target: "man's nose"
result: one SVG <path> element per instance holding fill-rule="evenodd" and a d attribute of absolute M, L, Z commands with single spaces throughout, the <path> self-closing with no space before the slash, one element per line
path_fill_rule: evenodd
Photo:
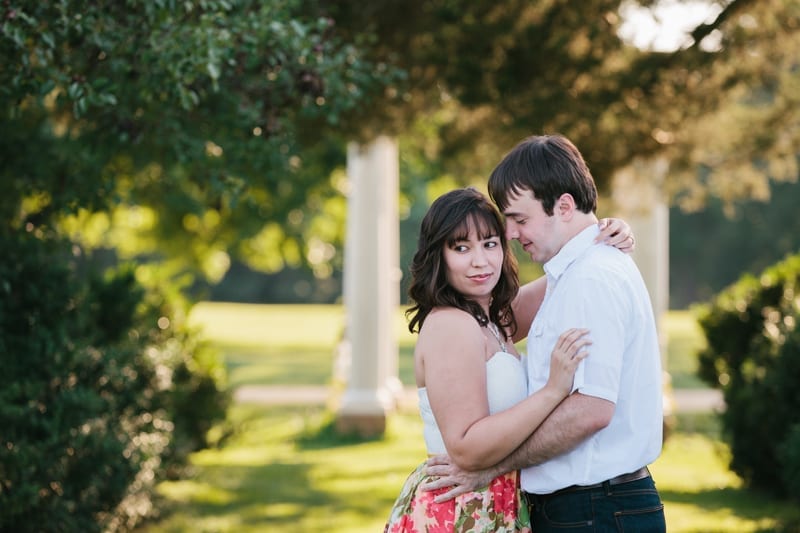
<path fill-rule="evenodd" d="M 506 232 L 505 230 L 507 240 L 513 240 L 519 238 L 519 233 L 515 223 L 512 221 L 507 221 Z"/>

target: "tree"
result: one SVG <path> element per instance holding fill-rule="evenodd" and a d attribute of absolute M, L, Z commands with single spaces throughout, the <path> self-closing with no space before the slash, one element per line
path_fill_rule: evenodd
<path fill-rule="evenodd" d="M 0 38 L 0 103 L 4 125 L 0 134 L 1 178 L 5 193 L 0 200 L 0 217 L 5 228 L 57 228 L 92 246 L 117 245 L 119 254 L 188 258 L 188 266 L 212 276 L 224 271 L 229 249 L 246 256 L 279 257 L 278 263 L 261 265 L 278 269 L 286 261 L 300 263 L 303 254 L 297 240 L 304 230 L 291 214 L 303 208 L 315 189 L 326 186 L 327 178 L 320 180 L 316 163 L 308 165 L 297 133 L 308 126 L 335 125 L 343 115 L 389 77 L 389 69 L 362 61 L 358 51 L 359 35 L 347 43 L 337 35 L 333 20 L 307 12 L 301 1 L 266 2 L 242 0 L 91 2 L 65 1 L 5 3 Z M 330 158 L 341 162 L 341 155 L 324 142 L 315 145 L 314 160 L 330 166 Z M 174 267 L 174 274 L 188 270 L 185 263 Z M 135 227 L 136 233 L 124 232 L 125 225 Z M 302 140 L 320 139 L 307 134 Z"/>
<path fill-rule="evenodd" d="M 209 275 L 224 270 L 229 248 L 281 257 L 300 230 L 300 224 L 281 226 L 318 186 L 312 165 L 304 165 L 299 131 L 306 124 L 335 124 L 341 114 L 356 104 L 383 75 L 359 59 L 357 47 L 336 37 L 330 18 L 304 15 L 301 1 L 267 3 L 231 0 L 92 2 L 63 0 L 2 5 L 0 28 L 0 160 L 0 245 L 8 259 L 0 270 L 0 366 L 7 370 L 0 386 L 0 420 L 4 429 L 0 451 L 0 529 L 18 531 L 125 531 L 152 512 L 154 484 L 179 471 L 189 453 L 207 444 L 209 426 L 224 416 L 227 395 L 220 391 L 221 364 L 187 327 L 176 289 L 197 269 Z M 85 272 L 84 251 L 113 244 L 119 258 L 161 259 L 159 270 L 138 264 L 105 276 Z M 328 143 L 315 146 L 315 166 L 332 158 Z"/>
<path fill-rule="evenodd" d="M 175 272 L 196 268 L 215 281 L 226 271 L 232 255 L 265 272 L 307 265 L 323 278 L 340 266 L 345 180 L 331 172 L 344 163 L 344 142 L 350 138 L 364 139 L 378 131 L 400 134 L 403 153 L 430 163 L 426 180 L 445 175 L 459 183 L 482 182 L 495 161 L 521 137 L 532 132 L 558 131 L 572 137 L 586 156 L 600 185 L 605 187 L 613 171 L 636 157 L 663 156 L 671 160 L 669 191 L 683 207 L 700 206 L 708 194 L 730 199 L 765 194 L 768 179 L 788 179 L 797 173 L 792 147 L 798 145 L 797 86 L 798 5 L 793 0 L 716 0 L 717 17 L 693 30 L 686 46 L 670 53 L 639 50 L 619 37 L 623 9 L 636 3 L 608 0 L 523 2 L 384 0 L 363 5 L 333 0 L 269 2 L 237 1 L 128 2 L 124 8 L 65 1 L 5 8 L 0 52 L 8 59 L 0 72 L 8 126 L 2 133 L 4 185 L 15 193 L 0 200 L 4 220 L 37 222 L 52 211 L 75 212 L 82 205 L 80 237 L 93 245 L 116 244 L 122 254 L 174 257 L 176 251 L 193 261 L 171 266 Z M 119 211 L 87 223 L 88 215 L 123 198 L 136 207 L 136 231 L 103 235 Z M 409 205 L 421 199 L 407 178 L 401 183 Z M 427 130 L 421 139 L 402 133 Z"/>
<path fill-rule="evenodd" d="M 660 154 L 673 161 L 673 169 L 694 180 L 698 163 L 711 168 L 711 193 L 733 198 L 748 194 L 748 188 L 763 188 L 766 179 L 797 175 L 793 149 L 798 143 L 797 43 L 800 38 L 800 10 L 796 1 L 774 0 L 760 2 L 741 0 L 708 2 L 717 7 L 717 18 L 694 29 L 686 46 L 670 53 L 641 50 L 626 44 L 619 35 L 622 8 L 635 3 L 609 0 L 532 2 L 399 1 L 373 2 L 366 10 L 347 2 L 328 2 L 334 15 L 352 28 L 371 27 L 380 39 L 372 49 L 377 59 L 396 62 L 409 73 L 409 82 L 386 114 L 402 123 L 409 109 L 441 108 L 441 100 L 456 100 L 461 109 L 443 129 L 441 157 L 452 162 L 471 152 L 483 159 L 489 145 L 504 152 L 521 137 L 532 132 L 559 131 L 573 139 L 582 150 L 600 183 L 606 183 L 614 170 L 636 158 Z M 736 172 L 735 179 L 718 179 L 736 167 L 748 169 L 750 187 L 737 184 L 744 172 Z M 471 166 L 484 169 L 496 160 L 475 164 L 475 158 L 466 158 Z M 725 129 L 709 136 L 709 120 Z M 658 2 L 637 2 L 650 7 Z M 682 180 L 680 189 L 692 185 Z"/>
<path fill-rule="evenodd" d="M 794 216 L 800 197 L 800 183 L 775 183 L 771 186 L 769 202 L 758 199 L 739 202 L 733 211 L 727 211 L 722 200 L 710 198 L 703 210 L 688 213 L 675 206 L 670 211 L 670 304 L 672 308 L 684 309 L 695 303 L 706 301 L 733 283 L 746 272 L 755 273 L 763 271 L 773 264 L 798 251 L 800 230 L 800 221 Z"/>

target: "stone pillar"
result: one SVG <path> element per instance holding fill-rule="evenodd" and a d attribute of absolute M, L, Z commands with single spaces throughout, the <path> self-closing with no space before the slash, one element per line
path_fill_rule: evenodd
<path fill-rule="evenodd" d="M 649 291 L 655 316 L 658 324 L 662 347 L 665 348 L 665 342 L 663 328 L 660 322 L 668 309 L 669 279 L 669 212 L 667 203 L 662 192 L 662 186 L 668 167 L 666 160 L 659 159 L 652 161 L 636 161 L 615 174 L 612 189 L 612 200 L 613 210 L 608 213 L 626 220 L 632 226 L 636 240 L 636 247 L 633 257 L 639 268 Z M 662 359 L 667 354 L 662 349 Z"/>
<path fill-rule="evenodd" d="M 667 365 L 667 337 L 663 322 L 669 307 L 669 208 L 662 188 L 669 166 L 666 159 L 637 160 L 615 174 L 612 186 L 612 209 L 608 214 L 625 219 L 632 227 L 636 240 L 636 248 L 633 257 L 641 272 L 650 294 L 658 330 L 662 364 L 664 371 L 664 396 L 665 436 L 673 422 L 673 402 L 670 377 L 666 371 Z"/>
<path fill-rule="evenodd" d="M 352 143 L 348 145 L 347 172 L 350 184 L 349 189 L 344 268 L 344 301 L 346 313 L 346 339 L 351 351 L 349 377 L 338 411 L 336 425 L 340 432 L 354 432 L 366 436 L 378 435 L 384 431 L 387 413 L 395 407 L 401 387 L 397 377 L 398 351 L 394 328 L 394 315 L 399 305 L 399 246 L 398 191 L 399 164 L 397 142 L 389 137 L 380 136 L 367 145 Z"/>

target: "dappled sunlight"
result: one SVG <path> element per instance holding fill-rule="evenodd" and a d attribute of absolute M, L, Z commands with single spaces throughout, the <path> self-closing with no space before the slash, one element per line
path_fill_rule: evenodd
<path fill-rule="evenodd" d="M 229 491 L 205 482 L 200 482 L 189 480 L 181 480 L 183 481 L 168 482 L 162 483 L 158 488 L 159 494 L 171 500 L 178 502 L 184 502 L 191 501 L 203 504 L 223 505 L 229 503 L 234 499 L 235 495 Z"/>
<path fill-rule="evenodd" d="M 731 532 L 742 533 L 774 530 L 776 523 L 774 519 L 763 518 L 755 520 L 747 520 L 738 515 L 736 511 L 729 506 L 713 510 L 704 505 L 699 505 L 691 503 L 678 503 L 665 499 L 665 512 L 668 526 L 670 531 L 679 531 L 685 533 L 698 533 Z"/>
<path fill-rule="evenodd" d="M 276 313 L 268 307 L 255 304 L 211 303 L 202 302 L 194 306 L 190 318 L 192 324 L 203 326 L 205 336 L 221 343 L 243 344 L 256 344 L 274 346 L 299 346 L 334 347 L 341 337 L 344 324 L 344 310 L 342 306 L 310 305 L 289 305 L 281 306 L 281 313 Z M 314 328 L 308 328 L 309 316 L 314 316 Z"/>
<path fill-rule="evenodd" d="M 402 412 L 389 417 L 385 438 L 366 441 L 350 440 L 320 431 L 331 415 L 322 409 L 301 406 L 272 408 L 239 405 L 232 408 L 230 420 L 237 429 L 222 449 L 211 449 L 194 454 L 191 461 L 197 473 L 191 481 L 163 483 L 159 490 L 170 503 L 168 517 L 146 531 L 153 533 L 192 530 L 231 532 L 329 531 L 335 533 L 355 533 L 380 531 L 389 510 L 407 476 L 426 456 L 420 420 L 416 412 Z M 776 525 L 773 516 L 786 516 L 786 505 L 754 492 L 744 490 L 739 479 L 727 469 L 727 448 L 709 436 L 698 432 L 679 433 L 670 436 L 661 456 L 651 468 L 665 504 L 667 522 L 671 532 L 688 533 L 765 531 Z M 304 439 L 315 439 L 313 446 L 302 445 Z"/>
<path fill-rule="evenodd" d="M 203 302 L 193 307 L 190 317 L 191 324 L 203 327 L 204 337 L 212 341 L 223 354 L 228 371 L 228 381 L 232 387 L 251 384 L 310 385 L 322 385 L 331 383 L 336 349 L 343 336 L 345 324 L 345 309 L 339 305 L 296 305 L 262 306 L 255 304 L 244 304 Z M 404 316 L 405 307 L 399 307 L 394 317 L 394 326 L 400 354 L 399 371 L 401 380 L 408 385 L 413 384 L 413 348 L 416 336 L 407 331 L 407 322 Z"/>
<path fill-rule="evenodd" d="M 332 350 L 328 351 L 305 348 L 296 348 L 268 350 L 246 350 L 224 347 L 221 350 L 224 355 L 228 369 L 228 375 L 229 383 L 234 387 L 251 384 L 293 385 L 316 384 L 321 385 L 327 383 L 331 378 L 334 354 Z"/>
<path fill-rule="evenodd" d="M 677 432 L 667 440 L 662 455 L 651 468 L 659 486 L 668 485 L 670 490 L 684 492 L 699 492 L 713 489 L 734 488 L 741 488 L 741 480 L 733 473 L 728 470 L 728 462 L 730 455 L 728 448 L 704 435 L 698 434 L 688 435 Z M 661 464 L 669 464 L 669 469 L 661 468 Z"/>
<path fill-rule="evenodd" d="M 415 409 L 402 410 L 389 416 L 385 436 L 366 440 L 338 435 L 332 429 L 333 414 L 321 406 L 284 405 L 271 407 L 237 404 L 230 410 L 227 425 L 231 428 L 219 447 L 192 454 L 193 479 L 182 482 L 163 483 L 159 490 L 169 503 L 166 517 L 146 533 L 196 531 L 239 532 L 327 531 L 333 533 L 363 533 L 381 531 L 387 515 L 408 474 L 426 457 L 421 421 Z M 651 467 L 664 503 L 670 533 L 749 532 L 775 530 L 777 520 L 789 516 L 787 504 L 744 488 L 740 479 L 727 467 L 731 451 L 719 440 L 720 422 L 711 412 L 679 415 L 677 427 L 666 442 L 663 453 Z M 330 383 L 334 348 L 344 316 L 342 306 L 256 306 L 203 303 L 197 316 L 213 330 L 212 340 L 225 351 L 233 383 L 319 385 Z M 690 313 L 671 316 L 666 328 L 680 331 L 675 336 L 684 348 L 698 346 L 698 331 Z M 410 380 L 414 336 L 402 331 L 406 324 L 399 308 L 395 324 L 400 344 L 400 367 Z M 691 359 L 693 355 L 685 353 L 675 356 Z M 681 367 L 689 373 L 688 361 Z"/>
<path fill-rule="evenodd" d="M 737 531 L 742 532 L 768 530 L 776 525 L 776 519 L 764 517 L 771 515 L 758 506 L 753 506 L 753 497 L 759 497 L 751 492 L 743 492 L 741 479 L 728 469 L 730 452 L 727 446 L 705 435 L 697 433 L 674 433 L 667 442 L 661 457 L 650 467 L 665 506 L 665 512 L 670 531 L 693 532 Z M 764 499 L 764 505 L 768 505 L 770 500 Z"/>
<path fill-rule="evenodd" d="M 241 427 L 222 449 L 205 450 L 191 456 L 196 473 L 193 480 L 161 483 L 158 490 L 170 503 L 167 515 L 161 522 L 146 529 L 151 533 L 188 530 L 202 530 L 247 532 L 310 531 L 321 530 L 344 533 L 380 530 L 388 510 L 407 475 L 426 455 L 417 414 L 398 415 L 389 420 L 386 437 L 378 440 L 331 447 L 314 447 L 304 450 L 296 443 L 329 417 L 322 409 L 298 408 L 268 409 L 236 406 L 230 418 Z"/>

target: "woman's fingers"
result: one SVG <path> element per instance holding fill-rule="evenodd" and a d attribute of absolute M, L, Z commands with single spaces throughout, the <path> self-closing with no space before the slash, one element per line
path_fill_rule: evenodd
<path fill-rule="evenodd" d="M 585 328 L 571 328 L 563 333 L 560 337 L 558 346 L 562 349 L 566 350 L 573 344 L 589 333 L 589 330 Z"/>
<path fill-rule="evenodd" d="M 558 342 L 557 349 L 570 361 L 574 360 L 578 362 L 584 359 L 590 353 L 586 349 L 593 342 L 586 336 L 590 331 L 585 328 L 572 328 L 561 335 Z"/>

